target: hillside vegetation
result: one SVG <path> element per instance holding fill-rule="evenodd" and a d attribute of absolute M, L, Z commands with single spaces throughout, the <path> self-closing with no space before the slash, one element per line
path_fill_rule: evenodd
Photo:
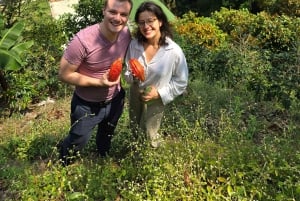
<path fill-rule="evenodd" d="M 57 69 L 64 45 L 71 35 L 81 28 L 97 19 L 100 6 L 99 1 L 85 0 L 76 7 L 77 15 L 67 15 L 56 21 L 48 17 L 49 7 L 46 1 L 30 1 L 21 8 L 25 26 L 21 41 L 34 41 L 34 45 L 23 53 L 22 66 L 14 70 L 1 67 L 0 71 L 8 85 L 6 90 L 1 88 L 0 149 L 0 200 L 57 201 L 62 200 L 115 201 L 119 200 L 138 201 L 144 200 L 185 201 L 255 201 L 300 201 L 300 73 L 299 18 L 290 16 L 261 12 L 254 14 L 245 9 L 238 10 L 223 8 L 219 11 L 213 12 L 210 17 L 202 17 L 192 12 L 187 12 L 174 23 L 175 39 L 186 55 L 190 73 L 189 85 L 186 92 L 167 107 L 161 129 L 166 141 L 165 146 L 155 149 L 150 147 L 141 133 L 132 136 L 129 125 L 127 99 L 124 111 L 117 128 L 109 156 L 102 158 L 97 156 L 94 135 L 74 164 L 63 168 L 58 161 L 57 143 L 67 134 L 70 127 L 69 116 L 72 87 L 57 81 Z M 12 27 L 3 26 L 2 34 Z M 125 91 L 129 86 L 124 82 Z M 90 16 L 89 20 L 80 16 Z"/>

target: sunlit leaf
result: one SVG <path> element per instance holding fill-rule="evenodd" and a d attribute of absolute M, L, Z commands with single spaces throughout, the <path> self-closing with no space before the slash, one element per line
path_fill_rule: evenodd
<path fill-rule="evenodd" d="M 222 177 L 219 177 L 217 178 L 219 182 L 224 183 L 226 183 L 227 179 L 226 181 L 226 178 Z"/>
<path fill-rule="evenodd" d="M 5 50 L 1 50 L 0 48 L 0 69 L 9 70 L 17 70 L 22 66 L 22 62 L 19 57 L 15 54 L 13 54 L 10 52 Z"/>
<path fill-rule="evenodd" d="M 21 43 L 14 46 L 11 50 L 13 52 L 18 55 L 20 55 L 25 51 L 31 47 L 34 43 L 33 41 L 26 41 L 28 42 Z"/>
<path fill-rule="evenodd" d="M 0 48 L 3 49 L 9 50 L 17 41 L 21 35 L 22 32 L 24 28 L 24 24 L 20 22 L 18 22 L 11 28 L 6 31 L 3 37 L 0 41 Z"/>
<path fill-rule="evenodd" d="M 231 196 L 233 194 L 233 190 L 231 185 L 228 185 L 227 188 L 227 193 Z"/>

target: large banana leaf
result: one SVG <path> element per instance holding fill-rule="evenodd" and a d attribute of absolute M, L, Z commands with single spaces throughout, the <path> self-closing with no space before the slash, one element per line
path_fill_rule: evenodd
<path fill-rule="evenodd" d="M 22 32 L 24 28 L 24 23 L 20 22 L 17 22 L 14 26 L 7 30 L 5 30 L 4 34 L 0 41 L 0 49 L 9 50 L 12 46 L 16 45 L 15 44 L 18 40 L 21 35 Z"/>
<path fill-rule="evenodd" d="M 0 49 L 0 69 L 7 70 L 17 70 L 21 68 L 23 64 L 23 63 L 19 57 L 15 54 L 9 51 Z"/>
<path fill-rule="evenodd" d="M 22 67 L 23 63 L 20 57 L 21 54 L 33 45 L 33 41 L 30 41 L 26 42 L 18 44 L 11 49 L 9 50 L 4 50 L 0 49 L 0 69 L 7 70 L 18 70 Z"/>
<path fill-rule="evenodd" d="M 29 41 L 21 43 L 15 45 L 15 46 L 12 47 L 10 51 L 15 54 L 18 55 L 20 55 L 32 46 L 35 43 L 32 41 Z"/>
<path fill-rule="evenodd" d="M 4 22 L 3 17 L 1 12 L 0 15 L 0 30 L 3 30 L 4 28 Z"/>
<path fill-rule="evenodd" d="M 21 22 L 17 22 L 14 26 L 7 30 L 2 31 L 2 37 L 0 41 L 0 69 L 7 70 L 19 70 L 22 66 L 24 64 L 21 59 L 21 54 L 31 47 L 33 45 L 33 41 L 29 41 L 21 43 L 19 43 L 21 38 L 21 34 L 24 28 L 24 24 Z"/>

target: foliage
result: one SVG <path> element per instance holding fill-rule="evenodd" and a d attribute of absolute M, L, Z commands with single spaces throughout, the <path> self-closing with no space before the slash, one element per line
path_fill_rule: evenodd
<path fill-rule="evenodd" d="M 63 168 L 57 160 L 58 156 L 57 144 L 69 132 L 69 107 L 70 97 L 40 107 L 34 106 L 24 115 L 13 113 L 10 118 L 0 117 L 0 200 L 171 200 L 211 200 L 215 201 L 232 200 L 242 201 L 247 200 L 300 200 L 300 153 L 299 54 L 299 27 L 298 19 L 282 16 L 276 17 L 263 14 L 253 15 L 245 11 L 222 10 L 211 19 L 194 17 L 179 19 L 206 27 L 213 27 L 211 33 L 215 38 L 226 33 L 222 42 L 213 49 L 197 41 L 194 33 L 176 33 L 175 39 L 185 52 L 191 74 L 187 91 L 173 102 L 166 106 L 165 114 L 160 132 L 165 136 L 165 145 L 157 149 L 151 148 L 142 132 L 131 133 L 127 104 L 118 125 L 113 141 L 110 156 L 99 158 L 95 150 L 95 134 L 73 164 Z M 29 39 L 36 35 L 34 50 L 26 59 L 28 64 L 27 68 L 12 72 L 8 80 L 17 86 L 10 91 L 12 107 L 25 106 L 35 96 L 40 97 L 53 90 L 56 95 L 63 89 L 55 76 L 58 59 L 66 38 L 61 31 L 62 23 L 43 18 L 41 12 L 38 18 L 44 19 L 45 26 L 40 23 L 29 23 L 24 37 Z M 50 32 L 46 38 L 44 29 Z M 34 21 L 28 13 L 29 20 Z M 195 28 L 202 34 L 202 30 Z"/>
<path fill-rule="evenodd" d="M 246 43 L 240 46 L 230 46 L 210 54 L 210 59 L 207 64 L 203 70 L 205 75 L 206 75 L 210 81 L 218 81 L 222 80 L 230 89 L 239 90 L 243 89 L 254 92 L 257 100 L 261 100 L 264 94 L 271 83 L 267 79 L 267 74 L 271 68 L 271 64 L 266 58 L 267 55 L 263 55 L 257 50 L 249 48 Z"/>
<path fill-rule="evenodd" d="M 21 35 L 24 28 L 24 23 L 20 22 L 19 22 L 9 29 L 3 29 L 4 27 L 0 27 L 1 29 L 0 51 L 0 70 L 8 71 L 11 70 L 17 70 L 21 68 L 24 64 L 24 63 L 21 58 L 22 54 L 29 48 L 33 45 L 33 41 L 22 42 L 22 37 Z M 0 21 L 2 21 L 2 17 L 0 17 Z M 4 24 L 0 22 L 0 24 L 2 24 L 3 25 Z"/>
<path fill-rule="evenodd" d="M 0 81 L 2 92 L 0 98 L 10 103 L 12 97 L 9 95 L 11 89 L 13 85 L 9 84 L 10 80 L 8 78 L 12 73 L 12 71 L 16 71 L 20 69 L 25 66 L 24 53 L 33 45 L 33 41 L 29 41 L 25 42 L 24 41 L 21 35 L 24 28 L 24 22 L 19 22 L 15 23 L 11 28 L 5 30 L 2 14 L 0 20 L 1 27 L 0 28 L 1 33 L 0 44 Z"/>
<path fill-rule="evenodd" d="M 177 16 L 181 16 L 190 11 L 198 13 L 202 16 L 210 17 L 213 12 L 220 10 L 223 6 L 223 8 L 234 9 L 246 9 L 250 11 L 250 13 L 256 14 L 262 11 L 266 11 L 272 15 L 286 15 L 292 17 L 299 17 L 300 13 L 300 2 L 297 0 L 217 0 L 213 1 L 207 0 L 198 1 L 182 0 L 162 0 Z"/>
<path fill-rule="evenodd" d="M 45 99 L 49 96 L 55 96 L 66 93 L 66 88 L 57 79 L 57 64 L 62 54 L 63 46 L 67 41 L 66 37 L 63 33 L 59 23 L 53 20 L 49 11 L 49 5 L 47 1 L 39 2 L 38 0 L 27 4 L 26 7 L 21 7 L 22 23 L 25 28 L 21 35 L 25 39 L 31 39 L 34 43 L 30 51 L 24 58 L 25 64 L 23 68 L 10 74 L 6 73 L 3 77 L 7 80 L 7 84 L 11 87 L 5 93 L 5 102 L 4 106 L 10 110 L 10 113 L 17 111 L 22 111 L 28 109 L 29 105 L 33 103 L 38 102 Z"/>
<path fill-rule="evenodd" d="M 271 71 L 267 75 L 268 82 L 272 84 L 268 87 L 267 90 L 266 99 L 270 99 L 275 98 L 280 101 L 285 108 L 288 108 L 293 104 L 291 103 L 300 99 L 300 92 L 299 65 L 300 67 L 299 58 L 299 44 L 298 48 L 294 47 L 291 47 L 291 51 L 272 54 L 270 58 L 270 63 L 271 61 L 273 67 Z"/>
<path fill-rule="evenodd" d="M 255 15 L 250 13 L 248 10 L 244 9 L 239 10 L 223 8 L 219 11 L 217 11 L 212 14 L 211 18 L 215 20 L 218 27 L 226 33 L 234 40 L 236 37 L 245 36 L 251 35 L 253 29 L 252 24 L 255 23 Z"/>
<path fill-rule="evenodd" d="M 226 44 L 226 34 L 219 29 L 215 24 L 215 21 L 208 18 L 201 17 L 197 17 L 195 12 L 189 12 L 177 21 L 174 23 L 175 33 L 175 40 L 180 46 L 184 51 L 189 68 L 189 75 L 192 80 L 197 78 L 201 73 L 204 69 L 207 64 L 206 59 L 209 52 L 214 51 L 220 48 Z"/>
<path fill-rule="evenodd" d="M 196 13 L 189 12 L 176 22 L 175 27 L 176 32 L 187 40 L 193 44 L 202 46 L 209 49 L 216 49 L 222 45 L 224 43 L 226 35 L 216 26 L 214 21 L 209 18 L 199 17 L 196 16 Z"/>
<path fill-rule="evenodd" d="M 256 15 L 250 13 L 246 10 L 236 10 L 224 8 L 219 12 L 215 12 L 212 16 L 216 23 L 222 30 L 230 35 L 231 40 L 235 41 L 239 41 L 239 38 L 246 38 L 254 46 L 258 46 L 261 48 L 275 50 L 280 50 L 284 51 L 289 50 L 289 47 L 296 41 L 299 36 L 299 19 L 295 18 L 291 18 L 283 15 L 281 16 L 270 16 L 268 13 L 262 12 Z"/>
<path fill-rule="evenodd" d="M 179 98 L 168 106 L 161 131 L 166 137 L 165 146 L 158 149 L 152 149 L 141 134 L 138 139 L 132 135 L 128 126 L 128 107 L 124 112 L 117 130 L 112 146 L 112 151 L 108 157 L 98 158 L 95 153 L 94 138 L 72 166 L 63 167 L 56 161 L 57 157 L 56 142 L 67 133 L 69 128 L 68 117 L 69 109 L 63 111 L 59 110 L 69 103 L 70 99 L 60 102 L 55 105 L 50 105 L 34 110 L 39 114 L 39 118 L 32 119 L 20 136 L 14 129 L 6 130 L 7 135 L 2 136 L 0 164 L 7 168 L 0 168 L 0 179 L 5 183 L 4 196 L 5 200 L 145 200 L 297 200 L 300 196 L 298 177 L 300 168 L 299 145 L 299 137 L 293 127 L 287 127 L 297 120 L 287 117 L 287 125 L 283 127 L 284 131 L 275 131 L 260 125 L 260 119 L 262 109 L 267 107 L 275 113 L 277 108 L 269 103 L 261 103 L 262 107 L 255 108 L 247 92 L 241 92 L 222 89 L 218 86 L 200 80 L 191 83 L 187 94 Z M 278 119 L 273 114 L 268 117 L 268 121 L 275 123 Z M 14 119 L 5 125 L 13 125 Z M 18 122 L 26 122 L 20 118 Z"/>
<path fill-rule="evenodd" d="M 101 21 L 103 17 L 102 10 L 103 4 L 103 0 L 99 1 L 100 0 L 79 0 L 78 4 L 74 6 L 75 14 L 66 14 L 60 18 L 63 25 L 65 34 L 66 34 L 69 39 L 76 33 L 81 29 L 93 24 L 97 23 Z"/>
<path fill-rule="evenodd" d="M 35 83 L 37 75 L 37 72 L 36 72 L 29 70 L 19 70 L 21 71 L 11 73 L 6 76 L 9 85 L 12 86 L 5 94 L 6 99 L 8 104 L 8 108 L 10 108 L 11 109 L 10 114 L 13 112 L 18 111 L 22 111 L 26 109 L 32 102 L 32 97 L 37 96 L 41 92 L 37 91 L 43 86 L 41 82 L 39 86 L 38 87 Z M 19 73 L 24 71 L 24 74 Z"/>
<path fill-rule="evenodd" d="M 282 0 L 278 1 L 270 0 L 255 0 L 256 6 L 259 11 L 263 11 L 263 10 L 273 15 L 286 15 L 292 17 L 299 17 L 300 15 L 300 2 L 297 0 Z"/>
<path fill-rule="evenodd" d="M 261 48 L 273 50 L 271 51 L 275 52 L 284 51 L 288 51 L 295 46 L 299 39 L 300 33 L 299 24 L 300 26 L 300 20 L 297 18 L 291 18 L 284 15 L 276 17 L 273 17 L 265 13 L 261 13 L 257 15 L 257 20 L 252 29 L 253 31 L 252 35 L 258 39 Z"/>
<path fill-rule="evenodd" d="M 218 0 L 213 2 L 213 3 L 209 0 L 196 1 L 182 0 L 176 0 L 176 7 L 172 9 L 177 16 L 181 16 L 190 11 L 197 13 L 198 13 L 202 16 L 206 16 L 206 17 L 210 16 L 210 13 L 216 10 L 220 10 L 219 9 L 222 5 L 222 0 Z"/>
<path fill-rule="evenodd" d="M 20 0 L 3 0 L 0 2 L 1 8 L 0 6 L 1 15 L 5 16 L 4 18 L 4 22 L 5 28 L 9 28 L 13 26 L 17 21 L 17 17 L 21 16 L 21 7 L 29 1 L 27 0 L 24 1 Z"/>
<path fill-rule="evenodd" d="M 254 90 L 259 100 L 279 100 L 284 107 L 290 107 L 291 103 L 294 99 L 298 99 L 299 95 L 299 75 L 298 70 L 299 38 L 300 34 L 299 29 L 299 19 L 285 16 L 271 16 L 263 12 L 255 15 L 243 10 L 231 10 L 223 8 L 220 12 L 215 12 L 212 18 L 215 19 L 217 25 L 228 34 L 230 40 L 233 46 L 224 49 L 218 53 L 213 53 L 208 65 L 204 73 L 207 73 L 212 80 L 226 79 L 230 87 L 233 86 L 245 86 L 249 89 Z"/>

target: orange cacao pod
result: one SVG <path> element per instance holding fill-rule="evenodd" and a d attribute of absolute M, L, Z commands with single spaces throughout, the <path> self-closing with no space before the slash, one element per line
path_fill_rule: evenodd
<path fill-rule="evenodd" d="M 116 81 L 120 74 L 121 74 L 122 68 L 122 58 L 119 58 L 117 59 L 111 64 L 109 73 L 108 78 L 109 81 Z"/>
<path fill-rule="evenodd" d="M 144 81 L 145 79 L 144 68 L 137 59 L 133 58 L 129 60 L 130 67 L 133 74 L 135 76 L 141 81 Z"/>

